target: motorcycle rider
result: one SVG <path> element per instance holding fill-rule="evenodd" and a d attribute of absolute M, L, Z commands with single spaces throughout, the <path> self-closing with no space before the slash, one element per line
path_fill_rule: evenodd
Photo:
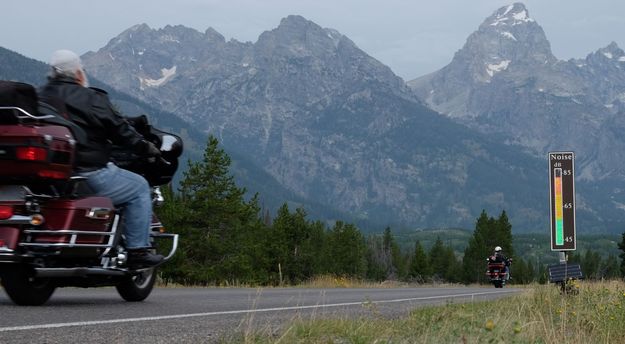
<path fill-rule="evenodd" d="M 48 78 L 48 83 L 40 89 L 40 97 L 52 99 L 57 98 L 64 101 L 69 119 L 87 133 L 86 137 L 78 140 L 75 161 L 75 172 L 87 178 L 87 185 L 98 195 L 110 198 L 115 206 L 124 208 L 123 225 L 125 237 L 125 246 L 128 252 L 128 266 L 136 268 L 154 266 L 164 259 L 163 255 L 151 253 L 149 239 L 152 214 L 151 191 L 147 181 L 142 176 L 118 167 L 110 161 L 111 143 L 130 148 L 140 155 L 157 156 L 161 153 L 152 143 L 147 141 L 115 110 L 105 91 L 89 87 L 87 76 L 78 55 L 70 50 L 58 50 L 53 53 L 50 62 L 52 69 Z"/>
<path fill-rule="evenodd" d="M 504 263 L 505 267 L 506 276 L 506 280 L 510 280 L 510 266 L 511 260 L 503 254 L 502 249 L 500 246 L 496 246 L 493 254 L 489 259 L 494 262 L 499 263 Z"/>

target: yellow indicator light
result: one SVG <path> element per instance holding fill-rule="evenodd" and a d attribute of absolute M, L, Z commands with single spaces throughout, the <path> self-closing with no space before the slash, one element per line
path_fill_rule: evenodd
<path fill-rule="evenodd" d="M 30 224 L 33 225 L 37 226 L 43 224 L 45 221 L 44 217 L 40 214 L 35 214 L 30 217 Z"/>
<path fill-rule="evenodd" d="M 165 227 L 160 227 L 159 232 L 161 233 L 165 233 L 166 231 Z"/>

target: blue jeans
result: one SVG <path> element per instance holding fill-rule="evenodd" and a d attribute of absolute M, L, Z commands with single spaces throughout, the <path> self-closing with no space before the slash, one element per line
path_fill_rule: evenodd
<path fill-rule="evenodd" d="M 142 248 L 150 247 L 149 237 L 150 235 L 150 226 L 152 218 L 152 210 L 151 193 L 149 185 L 143 177 L 127 170 L 121 169 L 109 161 L 106 167 L 95 171 L 80 173 L 80 175 L 87 177 L 87 182 L 89 186 L 98 196 L 102 196 L 110 198 L 116 207 L 124 207 L 123 220 L 123 224 L 125 239 L 125 245 L 127 249 Z"/>

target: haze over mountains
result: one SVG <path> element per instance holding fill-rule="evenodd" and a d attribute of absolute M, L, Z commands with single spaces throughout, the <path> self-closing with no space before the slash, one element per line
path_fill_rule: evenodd
<path fill-rule="evenodd" d="M 622 231 L 625 203 L 620 199 L 625 186 L 621 156 L 625 81 L 623 53 L 614 43 L 588 56 L 587 60 L 560 61 L 552 55 L 547 37 L 521 3 L 497 9 L 470 37 L 448 66 L 407 84 L 384 65 L 358 48 L 351 40 L 335 30 L 323 28 L 297 15 L 284 18 L 276 29 L 262 33 L 255 44 L 228 40 L 210 27 L 204 33 L 178 25 L 153 30 L 144 24 L 132 27 L 111 40 L 105 47 L 82 56 L 89 73 L 116 89 L 181 118 L 197 130 L 216 135 L 227 149 L 249 160 L 304 202 L 323 204 L 340 211 L 373 226 L 390 225 L 410 228 L 459 226 L 471 229 L 483 208 L 495 216 L 505 208 L 516 231 L 547 231 L 549 220 L 546 152 L 550 150 L 573 150 L 577 152 L 578 196 L 577 220 L 580 231 Z"/>

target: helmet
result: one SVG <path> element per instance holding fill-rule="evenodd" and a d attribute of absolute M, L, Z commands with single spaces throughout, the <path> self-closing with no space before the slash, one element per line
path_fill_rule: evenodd
<path fill-rule="evenodd" d="M 500 246 L 496 246 L 494 250 L 495 252 L 499 252 L 503 250 L 502 249 Z"/>

